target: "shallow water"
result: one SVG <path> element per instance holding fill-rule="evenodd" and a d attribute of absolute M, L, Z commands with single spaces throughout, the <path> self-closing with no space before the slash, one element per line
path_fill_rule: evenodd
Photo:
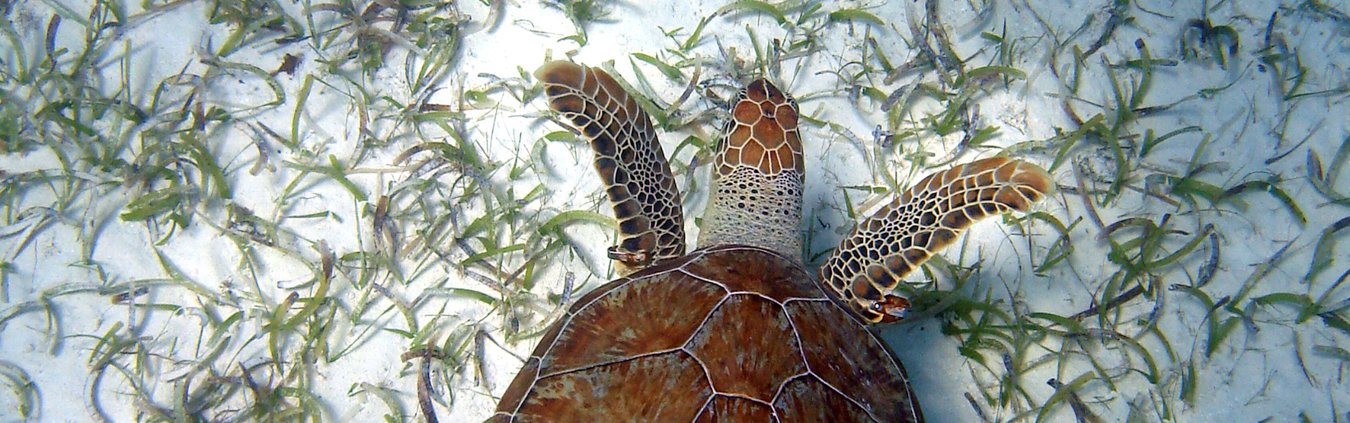
<path fill-rule="evenodd" d="M 764 75 L 794 95 L 801 106 L 807 171 L 803 254 L 811 265 L 822 261 L 854 222 L 933 169 L 1000 154 L 1049 168 L 1060 190 L 1032 211 L 978 224 L 908 279 L 918 308 L 907 322 L 877 329 L 905 364 L 929 421 L 1350 421 L 1350 296 L 1344 229 L 1350 225 L 1350 133 L 1345 112 L 1350 92 L 1350 4 L 1317 1 L 1153 2 L 948 1 L 929 11 L 922 2 L 540 2 L 523 0 L 386 8 L 374 4 L 193 2 L 6 2 L 0 49 L 0 177 L 0 261 L 0 382 L 0 421 L 69 421 L 195 418 L 232 421 L 293 414 L 327 421 L 424 420 L 417 393 L 424 378 L 440 421 L 484 420 L 544 329 L 575 299 L 616 276 L 604 249 L 615 241 L 609 211 L 585 145 L 549 119 L 531 72 L 547 60 L 567 59 L 612 70 L 649 103 L 683 195 L 688 238 L 696 239 L 708 181 L 706 162 L 737 87 Z"/>

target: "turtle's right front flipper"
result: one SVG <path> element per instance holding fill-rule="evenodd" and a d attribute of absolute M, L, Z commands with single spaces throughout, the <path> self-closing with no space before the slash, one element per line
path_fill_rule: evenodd
<path fill-rule="evenodd" d="M 890 294 L 901 279 L 941 249 L 951 244 L 962 231 L 981 219 L 1009 211 L 1028 211 L 1032 205 L 1048 196 L 1055 188 L 1054 181 L 1046 171 L 1031 163 L 1002 157 L 993 157 L 961 165 L 929 175 L 873 215 L 858 224 L 820 269 L 822 283 L 867 323 L 896 321 L 908 306 L 907 300 Z"/>
<path fill-rule="evenodd" d="M 683 218 L 678 189 L 649 117 L 638 104 L 612 77 L 602 70 L 562 61 L 546 63 L 534 74 L 544 85 L 550 108 L 555 111 L 591 144 L 595 168 L 605 183 L 620 229 L 620 243 L 610 249 L 610 257 L 618 262 L 620 274 L 626 274 L 661 260 L 683 256 L 685 252 Z"/>

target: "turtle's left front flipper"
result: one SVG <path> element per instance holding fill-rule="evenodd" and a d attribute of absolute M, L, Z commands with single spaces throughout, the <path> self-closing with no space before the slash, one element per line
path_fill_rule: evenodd
<path fill-rule="evenodd" d="M 898 320 L 908 301 L 890 294 L 901 279 L 941 249 L 951 244 L 960 233 L 980 219 L 1013 210 L 1024 212 L 1054 191 L 1054 182 L 1046 171 L 1031 163 L 1002 157 L 994 157 L 969 163 L 929 175 L 873 215 L 857 225 L 820 269 L 821 282 L 863 320 L 872 323 Z"/>
<path fill-rule="evenodd" d="M 610 257 L 616 260 L 621 274 L 626 274 L 661 260 L 683 256 L 685 252 L 683 218 L 678 189 L 650 118 L 616 80 L 602 70 L 569 62 L 557 61 L 545 64 L 534 74 L 542 82 L 551 108 L 555 111 L 590 143 L 594 156 L 594 166 L 606 185 L 606 190 L 619 223 L 621 242 L 610 249 Z"/>

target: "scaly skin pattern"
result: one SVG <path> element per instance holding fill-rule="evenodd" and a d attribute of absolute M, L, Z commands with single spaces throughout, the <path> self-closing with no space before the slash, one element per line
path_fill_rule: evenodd
<path fill-rule="evenodd" d="M 969 163 L 929 175 L 855 227 L 820 269 L 821 280 L 866 323 L 897 321 L 908 303 L 890 294 L 903 278 L 939 250 L 951 244 L 962 231 L 983 218 L 1014 210 L 1025 212 L 1034 203 L 1046 197 L 1054 188 L 1053 180 L 1044 170 L 1030 163 L 1001 157 L 994 157 Z"/>
<path fill-rule="evenodd" d="M 603 71 L 567 62 L 550 62 L 536 71 L 536 77 L 542 82 L 551 108 L 555 111 L 590 143 L 594 156 L 594 167 L 606 186 L 606 190 L 619 223 L 620 243 L 611 250 L 611 257 L 616 259 L 619 272 L 625 274 L 660 261 L 683 256 L 685 252 L 683 216 L 678 189 L 650 118 L 616 80 Z"/>
<path fill-rule="evenodd" d="M 741 90 L 732 108 L 732 118 L 725 127 L 713 165 L 710 202 L 705 212 L 698 243 L 701 248 L 719 245 L 750 245 L 762 247 L 799 260 L 801 253 L 800 232 L 804 170 L 803 151 L 797 126 L 798 110 L 794 100 L 765 79 L 758 79 Z"/>

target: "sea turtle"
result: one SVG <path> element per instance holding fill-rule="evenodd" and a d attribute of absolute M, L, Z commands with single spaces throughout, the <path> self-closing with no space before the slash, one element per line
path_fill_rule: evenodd
<path fill-rule="evenodd" d="M 1048 173 L 1031 163 L 1000 157 L 983 159 L 932 174 L 861 223 L 843 241 L 814 277 L 803 265 L 799 236 L 804 170 L 796 101 L 765 79 L 755 80 L 739 92 L 718 145 L 712 171 L 711 197 L 703 218 L 698 249 L 686 255 L 680 196 L 649 117 L 610 75 L 599 69 L 566 62 L 550 62 L 537 71 L 551 107 L 591 144 L 596 170 L 603 179 L 619 223 L 621 241 L 609 251 L 623 276 L 580 297 L 546 333 L 502 397 L 491 421 L 604 422 L 653 421 L 823 421 L 922 422 L 922 414 L 902 365 L 866 327 L 872 324 L 900 320 L 910 303 L 891 292 L 901 279 L 978 219 L 1011 210 L 1025 211 L 1054 187 Z"/>

